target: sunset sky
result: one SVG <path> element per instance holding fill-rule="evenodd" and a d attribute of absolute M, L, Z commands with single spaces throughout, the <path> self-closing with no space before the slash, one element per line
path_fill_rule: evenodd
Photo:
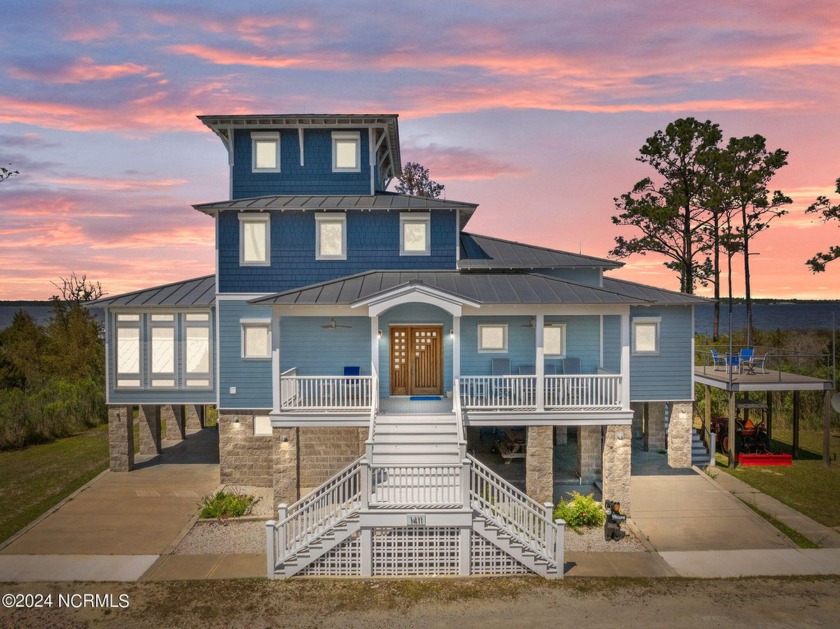
<path fill-rule="evenodd" d="M 763 134 L 769 147 L 789 150 L 789 162 L 771 184 L 795 199 L 793 209 L 754 241 L 754 295 L 769 297 L 840 299 L 840 260 L 818 276 L 807 270 L 804 260 L 840 241 L 839 225 L 817 223 L 803 211 L 820 193 L 840 202 L 832 187 L 840 174 L 840 11 L 828 0 L 798 3 L 779 0 L 699 2 L 647 1 L 323 2 L 319 1 L 226 2 L 31 0 L 3 4 L 0 27 L 0 164 L 21 172 L 0 185 L 0 299 L 42 299 L 56 292 L 50 282 L 73 271 L 99 281 L 110 295 L 213 272 L 213 222 L 190 204 L 224 200 L 228 191 L 226 156 L 222 143 L 194 117 L 199 114 L 272 113 L 399 113 L 403 161 L 421 161 L 446 188 L 447 198 L 480 204 L 469 231 L 605 257 L 620 230 L 612 225 L 613 200 L 651 172 L 635 160 L 645 139 L 677 118 L 690 116 L 719 123 L 726 137 Z M 614 276 L 675 289 L 679 280 L 651 256 L 630 258 Z"/>

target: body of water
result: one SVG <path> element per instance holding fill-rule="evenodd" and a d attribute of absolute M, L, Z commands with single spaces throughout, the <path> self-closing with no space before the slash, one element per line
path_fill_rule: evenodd
<path fill-rule="evenodd" d="M 840 301 L 821 301 L 819 302 L 795 302 L 763 303 L 753 304 L 753 319 L 755 328 L 762 330 L 803 330 L 807 329 L 832 330 L 832 314 L 839 329 L 840 327 Z M 695 332 L 711 336 L 713 325 L 713 304 L 696 306 L 695 317 Z M 746 324 L 746 304 L 733 304 L 732 328 L 736 331 L 743 329 Z M 720 309 L 720 332 L 727 335 L 729 327 L 729 312 L 727 303 L 722 302 Z"/>
<path fill-rule="evenodd" d="M 23 310 L 27 312 L 34 318 L 36 322 L 42 325 L 46 325 L 49 321 L 52 315 L 52 307 L 48 301 L 40 304 L 34 305 L 27 304 L 23 305 L 11 305 L 8 303 L 0 303 L 0 330 L 4 329 L 11 324 L 14 316 L 19 310 Z M 104 322 L 104 310 L 100 308 L 94 308 L 91 312 L 102 322 Z"/>

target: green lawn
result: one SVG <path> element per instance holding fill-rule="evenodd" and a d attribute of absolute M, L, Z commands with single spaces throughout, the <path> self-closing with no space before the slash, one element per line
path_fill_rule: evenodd
<path fill-rule="evenodd" d="M 726 458 L 718 456 L 719 470 L 730 473 L 752 486 L 801 512 L 821 524 L 832 527 L 840 526 L 840 462 L 833 460 L 830 468 L 825 468 L 822 459 L 822 432 L 804 430 L 800 430 L 800 454 L 791 467 L 751 467 L 739 466 L 734 472 L 725 467 Z M 792 430 L 779 429 L 774 426 L 772 452 L 791 452 Z M 832 435 L 831 446 L 833 456 L 840 450 L 840 437 Z"/>
<path fill-rule="evenodd" d="M 46 444 L 31 446 L 21 450 L 0 452 L 0 498 L 4 507 L 0 512 L 0 541 L 5 540 L 107 468 L 109 460 L 108 447 L 108 428 L 106 424 L 89 431 Z M 138 429 L 135 425 L 135 452 L 138 447 Z"/>

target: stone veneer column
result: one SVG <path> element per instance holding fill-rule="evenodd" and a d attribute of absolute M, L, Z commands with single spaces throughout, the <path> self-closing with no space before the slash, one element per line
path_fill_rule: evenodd
<path fill-rule="evenodd" d="M 133 406 L 109 406 L 108 411 L 110 471 L 115 472 L 128 472 L 134 468 L 134 443 L 133 420 Z"/>
<path fill-rule="evenodd" d="M 601 426 L 578 426 L 578 441 L 577 474 L 584 482 L 593 482 L 600 472 L 602 461 L 601 434 Z"/>
<path fill-rule="evenodd" d="M 667 450 L 669 466 L 676 468 L 689 468 L 692 464 L 691 456 L 692 452 L 693 412 L 693 404 L 689 402 L 675 402 L 672 406 L 669 425 Z"/>
<path fill-rule="evenodd" d="M 178 405 L 164 405 L 161 409 L 161 419 L 166 423 L 165 435 L 165 439 L 170 440 L 179 441 L 184 439 L 185 433 L 183 415 L 183 407 Z"/>
<path fill-rule="evenodd" d="M 622 511 L 629 511 L 630 503 L 631 453 L 630 426 L 608 426 L 604 440 L 603 457 L 603 469 L 602 476 L 603 480 L 602 495 L 604 500 L 619 501 L 622 506 Z"/>
<path fill-rule="evenodd" d="M 185 430 L 190 431 L 199 430 L 203 428 L 203 420 L 201 414 L 202 409 L 200 405 L 191 404 L 184 407 L 185 421 Z"/>
<path fill-rule="evenodd" d="M 274 498 L 275 506 L 280 503 L 292 503 L 300 499 L 299 486 L 298 447 L 298 428 L 276 428 L 273 431 L 272 444 L 273 478 Z"/>
<path fill-rule="evenodd" d="M 218 429 L 219 437 L 220 480 L 224 484 L 263 487 L 272 487 L 272 435 L 254 435 L 254 413 L 249 410 L 224 410 L 219 413 Z"/>
<path fill-rule="evenodd" d="M 632 427 L 631 434 L 632 438 L 641 438 L 644 434 L 644 403 L 636 402 L 631 402 L 630 407 L 633 412 Z"/>
<path fill-rule="evenodd" d="M 646 417 L 644 439 L 644 447 L 645 451 L 662 451 L 666 449 L 665 426 L 665 403 L 661 402 L 649 402 L 645 403 L 646 409 Z"/>
<path fill-rule="evenodd" d="M 139 452 L 142 455 L 155 455 L 161 453 L 161 407 L 157 405 L 140 405 L 139 409 L 139 439 L 140 443 Z"/>
<path fill-rule="evenodd" d="M 554 479 L 553 470 L 553 455 L 554 451 L 553 434 L 553 427 L 549 426 L 527 427 L 526 484 L 526 493 L 533 499 L 541 504 L 547 502 L 553 502 Z"/>

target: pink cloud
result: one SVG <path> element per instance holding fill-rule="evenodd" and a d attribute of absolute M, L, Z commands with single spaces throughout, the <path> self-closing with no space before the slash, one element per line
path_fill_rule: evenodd
<path fill-rule="evenodd" d="M 423 147 L 411 146 L 404 143 L 401 152 L 404 161 L 415 161 L 430 169 L 434 178 L 445 180 L 474 180 L 491 179 L 503 176 L 518 176 L 524 174 L 527 170 L 493 158 L 481 152 L 463 147 L 448 147 L 433 143 Z"/>
<path fill-rule="evenodd" d="M 81 57 L 69 63 L 53 66 L 33 68 L 29 67 L 11 66 L 8 70 L 9 75 L 18 79 L 36 80 L 51 83 L 62 84 L 109 80 L 126 76 L 145 74 L 148 70 L 148 67 L 129 62 L 118 64 L 110 64 L 98 65 L 91 57 Z"/>

